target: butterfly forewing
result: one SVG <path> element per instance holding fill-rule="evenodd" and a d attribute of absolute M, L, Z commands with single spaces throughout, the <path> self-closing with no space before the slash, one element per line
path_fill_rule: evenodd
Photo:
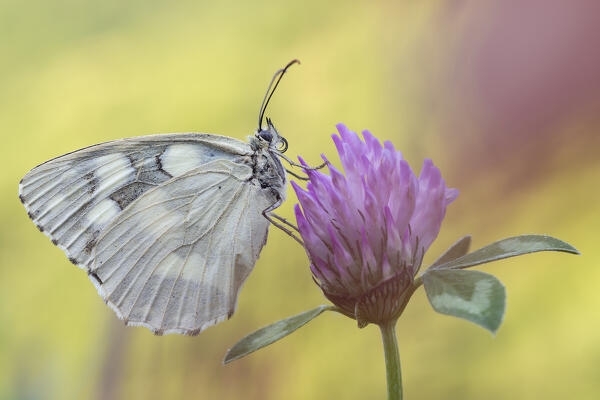
<path fill-rule="evenodd" d="M 201 165 L 216 159 L 234 160 L 251 155 L 249 146 L 244 142 L 221 136 L 201 134 L 169 134 L 132 138 L 96 145 L 53 159 L 34 168 L 21 180 L 19 196 L 34 223 L 57 245 L 65 251 L 72 262 L 84 268 L 89 266 L 92 251 L 101 232 L 131 203 L 148 190 Z"/>

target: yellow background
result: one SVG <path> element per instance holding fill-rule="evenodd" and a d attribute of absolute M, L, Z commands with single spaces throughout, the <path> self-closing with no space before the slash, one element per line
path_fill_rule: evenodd
<path fill-rule="evenodd" d="M 600 394 L 600 257 L 598 253 L 600 86 L 596 80 L 598 27 L 589 18 L 598 14 L 593 2 L 523 2 L 515 13 L 508 4 L 492 6 L 474 1 L 291 2 L 101 1 L 0 1 L 0 153 L 0 399 L 385 399 L 384 361 L 378 328 L 371 326 L 359 331 L 354 321 L 333 313 L 324 315 L 285 340 L 225 367 L 220 364 L 227 348 L 249 332 L 278 319 L 327 303 L 310 277 L 305 253 L 296 243 L 274 228 L 254 271 L 242 291 L 234 318 L 195 337 L 155 337 L 145 328 L 125 328 L 97 294 L 84 272 L 77 269 L 29 220 L 17 197 L 18 180 L 32 167 L 48 159 L 94 143 L 141 134 L 196 131 L 222 134 L 242 139 L 255 129 L 259 104 L 273 72 L 294 57 L 303 63 L 292 68 L 274 97 L 268 113 L 290 144 L 289 154 L 317 164 L 321 152 L 339 164 L 330 137 L 336 123 L 343 122 L 356 132 L 367 128 L 383 140 L 392 140 L 418 173 L 424 157 L 432 158 L 450 186 L 462 192 L 449 209 L 441 232 L 425 260 L 429 262 L 461 235 L 471 233 L 476 247 L 519 233 L 546 233 L 574 244 L 584 256 L 543 253 L 495 263 L 479 268 L 497 275 L 508 287 L 507 315 L 496 337 L 470 323 L 434 313 L 419 289 L 397 326 L 406 399 L 597 399 Z M 291 217 L 295 196 L 292 191 L 279 213 Z"/>

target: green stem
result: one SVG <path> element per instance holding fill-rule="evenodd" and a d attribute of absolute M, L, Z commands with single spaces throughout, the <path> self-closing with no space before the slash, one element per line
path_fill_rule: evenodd
<path fill-rule="evenodd" d="M 383 324 L 380 327 L 384 348 L 388 394 L 388 400 L 402 400 L 402 385 L 400 360 L 395 329 L 396 319 Z"/>

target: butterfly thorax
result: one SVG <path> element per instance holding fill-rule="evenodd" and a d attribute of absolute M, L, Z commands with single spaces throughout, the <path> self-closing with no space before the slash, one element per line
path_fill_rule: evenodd
<path fill-rule="evenodd" d="M 278 156 L 268 149 L 259 149 L 254 152 L 251 158 L 251 165 L 253 173 L 251 178 L 254 183 L 262 188 L 271 191 L 277 200 L 282 200 L 285 198 L 286 186 L 287 184 L 285 170 Z"/>
<path fill-rule="evenodd" d="M 278 155 L 279 151 L 285 151 L 287 148 L 287 142 L 277 131 L 270 120 L 268 119 L 268 127 L 255 132 L 253 136 L 248 137 L 250 147 L 253 151 L 251 159 L 251 165 L 253 172 L 252 180 L 263 189 L 268 189 L 275 196 L 277 200 L 283 200 L 285 197 L 287 181 L 285 170 Z"/>

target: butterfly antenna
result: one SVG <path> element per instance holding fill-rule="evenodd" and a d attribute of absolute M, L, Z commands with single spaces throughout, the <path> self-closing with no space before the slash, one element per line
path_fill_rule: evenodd
<path fill-rule="evenodd" d="M 268 87 L 268 89 L 262 102 L 261 107 L 259 111 L 259 120 L 258 131 L 260 131 L 262 127 L 262 123 L 265 112 L 269 102 L 271 98 L 283 76 L 287 71 L 289 67 L 296 63 L 300 64 L 300 60 L 294 59 L 287 64 L 284 68 L 278 70 L 274 75 Z"/>

